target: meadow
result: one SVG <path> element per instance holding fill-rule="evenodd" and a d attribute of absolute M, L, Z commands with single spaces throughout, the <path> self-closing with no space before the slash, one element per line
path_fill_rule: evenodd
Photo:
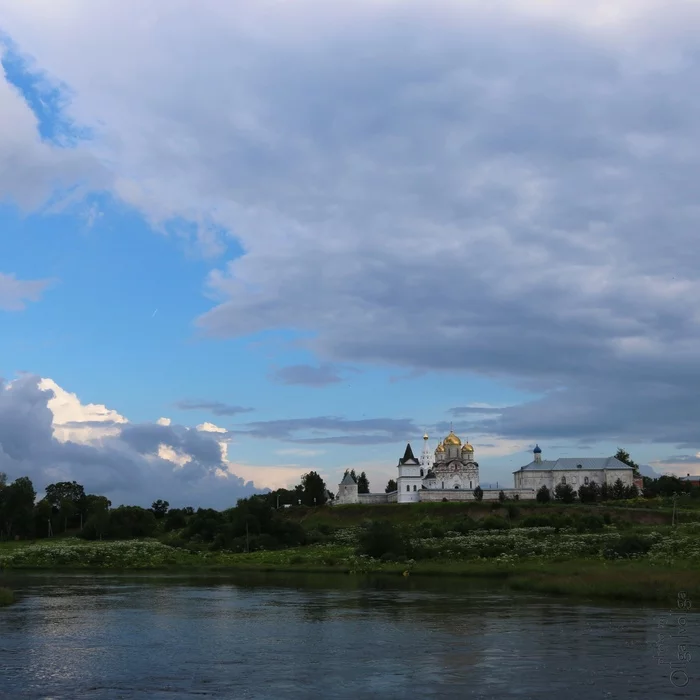
<path fill-rule="evenodd" d="M 444 530 L 439 519 L 425 519 L 399 529 L 392 525 L 392 532 L 402 532 L 403 553 L 387 551 L 379 557 L 361 553 L 363 538 L 367 536 L 367 523 L 329 530 L 317 523 L 313 526 L 328 531 L 321 541 L 307 546 L 255 551 L 250 553 L 178 547 L 151 538 L 120 541 L 86 541 L 71 536 L 35 542 L 0 542 L 0 568 L 6 571 L 23 569 L 60 570 L 215 570 L 298 571 L 352 575 L 383 574 L 410 576 L 457 576 L 499 578 L 515 589 L 597 598 L 663 602 L 674 599 L 680 589 L 700 600 L 700 524 L 658 525 L 603 524 L 601 520 L 583 520 L 569 527 L 532 526 L 488 528 L 502 519 L 492 517 L 471 531 Z"/>

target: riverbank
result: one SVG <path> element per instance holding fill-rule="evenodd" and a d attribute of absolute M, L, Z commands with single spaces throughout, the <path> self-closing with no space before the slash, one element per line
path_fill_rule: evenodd
<path fill-rule="evenodd" d="M 197 551 L 173 547 L 154 540 L 88 542 L 73 538 L 0 544 L 0 567 L 6 570 L 163 571 L 190 573 L 249 571 L 356 575 L 379 574 L 418 577 L 452 577 L 497 579 L 516 590 L 587 598 L 666 603 L 673 603 L 681 590 L 691 599 L 700 600 L 700 548 L 694 526 L 686 526 L 669 532 L 646 534 L 653 547 L 647 554 L 612 558 L 609 551 L 622 540 L 620 533 L 612 531 L 597 533 L 554 533 L 552 528 L 513 529 L 505 531 L 486 531 L 417 541 L 416 545 L 427 549 L 433 556 L 424 559 L 388 558 L 378 559 L 357 555 L 353 532 L 345 532 L 339 538 L 347 541 L 279 550 L 244 553 Z"/>

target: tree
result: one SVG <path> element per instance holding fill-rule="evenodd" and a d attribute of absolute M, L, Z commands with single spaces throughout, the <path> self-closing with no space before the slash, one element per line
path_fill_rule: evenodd
<path fill-rule="evenodd" d="M 398 556 L 403 554 L 405 550 L 405 543 L 399 532 L 391 522 L 385 521 L 370 521 L 363 528 L 359 536 L 359 542 L 358 553 L 366 555 L 373 558 L 379 558 L 387 555 L 391 557 L 393 555 Z"/>
<path fill-rule="evenodd" d="M 44 498 L 37 503 L 34 510 L 35 524 L 35 532 L 40 536 L 48 536 L 52 535 L 50 522 L 53 511 L 51 504 Z"/>
<path fill-rule="evenodd" d="M 502 489 L 499 493 L 499 500 L 500 502 L 504 502 L 506 500 L 506 496 L 503 490 Z"/>
<path fill-rule="evenodd" d="M 639 470 L 639 465 L 631 459 L 628 452 L 622 448 L 618 448 L 615 458 L 629 466 L 633 467 L 634 471 L 634 477 L 638 478 L 642 475 Z"/>
<path fill-rule="evenodd" d="M 565 503 L 572 503 L 575 499 L 575 492 L 570 484 L 563 483 L 559 483 L 555 488 L 555 498 Z"/>
<path fill-rule="evenodd" d="M 474 489 L 473 494 L 476 501 L 482 501 L 483 497 L 483 491 L 480 486 L 478 486 Z"/>
<path fill-rule="evenodd" d="M 360 475 L 357 480 L 358 490 L 358 494 L 366 494 L 370 493 L 369 483 L 368 478 L 364 470 Z"/>
<path fill-rule="evenodd" d="M 600 487 L 593 481 L 586 485 L 582 485 L 578 490 L 579 500 L 583 503 L 595 503 L 600 495 Z"/>
<path fill-rule="evenodd" d="M 301 481 L 301 499 L 303 504 L 307 506 L 317 506 L 325 504 L 326 500 L 326 486 L 321 476 L 315 470 L 303 475 Z"/>
<path fill-rule="evenodd" d="M 625 498 L 625 487 L 621 479 L 619 477 L 614 483 L 611 490 L 611 495 L 613 500 L 621 500 Z"/>
<path fill-rule="evenodd" d="M 72 482 L 59 482 L 46 486 L 46 499 L 51 505 L 55 513 L 60 513 L 62 517 L 64 532 L 68 527 L 68 521 L 80 515 L 81 525 L 85 509 L 85 494 L 84 487 L 73 480 Z"/>
<path fill-rule="evenodd" d="M 539 503 L 546 503 L 550 501 L 551 497 L 550 491 L 546 485 L 542 485 L 538 490 L 536 494 L 536 501 Z"/>
<path fill-rule="evenodd" d="M 20 477 L 11 484 L 0 489 L 0 530 L 4 530 L 9 538 L 15 535 L 26 536 L 32 534 L 34 523 L 34 503 L 36 495 L 32 482 L 28 477 Z"/>
<path fill-rule="evenodd" d="M 389 493 L 397 491 L 397 484 L 396 480 L 392 479 L 390 479 L 387 484 L 386 488 L 385 489 L 385 493 Z"/>
<path fill-rule="evenodd" d="M 87 518 L 83 529 L 80 534 L 87 539 L 97 539 L 101 540 L 107 534 L 109 529 L 110 511 L 111 503 L 106 497 L 89 494 L 85 498 L 85 511 Z"/>
<path fill-rule="evenodd" d="M 152 503 L 152 510 L 157 520 L 165 517 L 168 511 L 169 507 L 169 502 L 158 499 Z"/>

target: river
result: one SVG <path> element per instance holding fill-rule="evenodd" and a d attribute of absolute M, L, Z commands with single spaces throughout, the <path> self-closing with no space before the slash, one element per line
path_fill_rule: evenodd
<path fill-rule="evenodd" d="M 254 575 L 214 578 L 136 575 L 36 574 L 4 579 L 17 593 L 18 603 L 0 610 L 0 698 L 10 700 L 148 699 L 233 698 L 347 698 L 351 700 L 409 698 L 559 698 L 574 700 L 700 697 L 698 626 L 686 625 L 694 653 L 688 667 L 670 681 L 671 670 L 655 645 L 659 631 L 675 631 L 676 619 L 664 608 L 573 603 L 564 599 L 513 593 L 496 584 L 411 578 L 365 579 L 337 575 L 315 576 Z M 661 651 L 670 659 L 676 648 L 667 642 Z"/>

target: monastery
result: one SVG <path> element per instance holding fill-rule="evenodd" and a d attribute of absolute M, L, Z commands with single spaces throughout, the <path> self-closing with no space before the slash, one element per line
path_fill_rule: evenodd
<path fill-rule="evenodd" d="M 439 443 L 434 451 L 429 448 L 429 435 L 423 435 L 423 448 L 420 459 L 416 458 L 409 442 L 398 463 L 397 490 L 389 493 L 359 494 L 357 484 L 350 474 L 346 474 L 340 484 L 335 504 L 339 505 L 350 504 L 406 503 L 448 501 L 466 501 L 475 500 L 474 491 L 479 484 L 479 465 L 474 458 L 474 447 L 467 441 L 463 441 L 451 430 L 447 437 Z M 501 490 L 508 499 L 533 500 L 538 489 L 544 484 L 552 491 L 558 483 L 569 483 L 574 489 L 592 482 L 614 484 L 619 477 L 626 486 L 634 483 L 634 470 L 614 457 L 592 458 L 563 458 L 543 462 L 541 449 L 537 444 L 533 451 L 533 461 L 514 472 L 514 488 L 504 489 L 483 489 L 483 500 L 498 500 Z"/>

